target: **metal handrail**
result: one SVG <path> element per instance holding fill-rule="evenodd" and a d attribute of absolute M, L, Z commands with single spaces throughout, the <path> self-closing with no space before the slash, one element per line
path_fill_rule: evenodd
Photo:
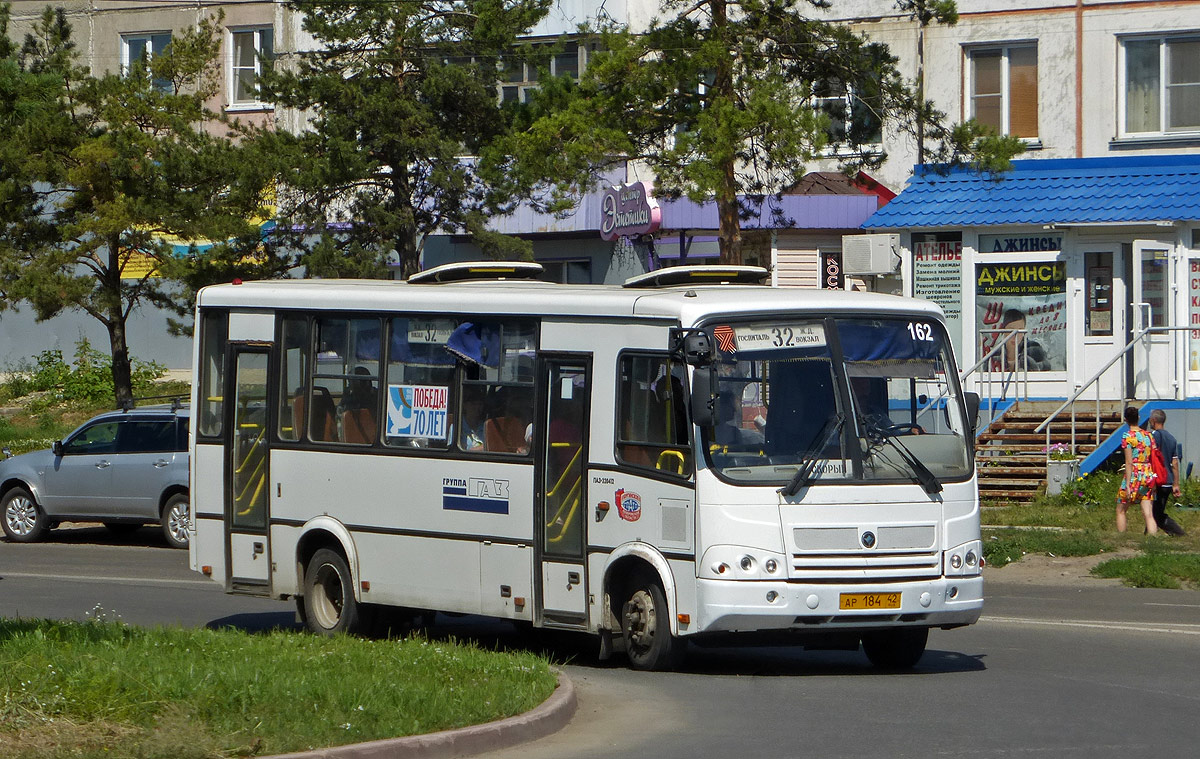
<path fill-rule="evenodd" d="M 1005 369 L 1001 371 L 1001 391 L 999 400 L 1003 400 L 1007 397 L 1008 388 L 1011 384 L 1015 387 L 1023 387 L 1025 392 L 1016 394 L 1018 398 L 1023 397 L 1028 398 L 1029 393 L 1028 382 L 1028 349 L 1019 351 L 1020 361 L 1019 365 L 1011 369 Z M 992 349 L 988 352 L 987 356 L 993 358 L 999 353 L 1007 349 L 1010 342 L 1020 337 L 1019 345 L 1026 345 L 1029 330 L 1025 328 L 1013 328 L 1005 330 L 1000 329 L 988 330 L 981 330 L 980 335 L 993 334 L 997 336 L 996 342 Z M 988 369 L 985 381 L 989 402 L 992 398 L 993 370 Z"/>
<path fill-rule="evenodd" d="M 1100 393 L 1099 380 L 1117 361 L 1122 359 L 1141 341 L 1149 336 L 1160 333 L 1192 330 L 1192 326 L 1175 326 L 1171 327 L 1150 327 L 1139 330 L 1134 337 L 1099 370 L 1076 390 L 1074 394 L 1058 407 L 1034 430 L 1034 434 L 1046 431 L 1046 445 L 1045 452 L 1048 459 L 1050 452 L 1050 425 L 1067 407 L 1071 407 L 1071 452 L 1076 451 L 1076 418 L 1074 404 L 1093 383 L 1096 388 L 1095 411 L 1095 438 L 1098 444 L 1101 430 L 1100 413 Z M 1173 351 L 1174 361 L 1178 361 L 1177 351 Z"/>
<path fill-rule="evenodd" d="M 1005 335 L 1004 340 L 999 340 L 987 353 L 968 369 L 959 375 L 960 386 L 964 384 L 966 379 L 998 355 L 1006 346 L 1008 340 L 1018 334 L 1026 333 L 1027 329 L 1009 329 L 999 333 Z M 935 406 L 950 393 L 948 387 L 920 408 L 915 417 L 919 418 Z M 988 388 L 987 395 L 989 411 L 994 414 L 996 401 L 992 398 L 991 389 L 993 381 L 991 377 L 991 370 L 988 370 L 988 377 L 983 383 Z M 1028 390 L 1028 373 L 1027 369 L 1028 359 L 1025 355 L 1023 371 L 1024 379 L 1016 384 L 1025 384 L 1027 396 Z M 1010 376 L 1019 370 L 1009 370 Z M 1008 384 L 1006 381 L 1002 387 L 1007 388 Z M 1001 400 L 1005 397 L 1002 391 Z"/>

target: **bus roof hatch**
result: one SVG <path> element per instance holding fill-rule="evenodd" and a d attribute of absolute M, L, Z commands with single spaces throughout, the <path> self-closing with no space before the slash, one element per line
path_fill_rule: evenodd
<path fill-rule="evenodd" d="M 649 288 L 704 284 L 762 284 L 768 275 L 767 269 L 757 266 L 715 265 L 697 265 L 669 267 L 628 278 L 622 285 L 627 288 Z"/>
<path fill-rule="evenodd" d="M 473 280 L 506 280 L 515 279 L 534 280 L 539 279 L 544 270 L 540 264 L 529 262 L 488 261 L 484 262 L 459 262 L 446 264 L 414 274 L 407 279 L 407 283 L 423 284 L 457 282 Z"/>

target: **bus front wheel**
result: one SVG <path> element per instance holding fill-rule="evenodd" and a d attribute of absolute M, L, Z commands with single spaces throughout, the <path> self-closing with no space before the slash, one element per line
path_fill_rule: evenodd
<path fill-rule="evenodd" d="M 656 580 L 639 577 L 633 584 L 621 610 L 621 630 L 631 668 L 639 670 L 666 670 L 677 666 L 682 660 L 685 650 L 686 642 L 672 635 L 670 629 L 669 609 L 662 588 Z"/>
<path fill-rule="evenodd" d="M 303 618 L 309 630 L 319 635 L 330 636 L 340 633 L 357 633 L 360 623 L 360 606 L 354 597 L 351 574 L 346 561 L 338 552 L 325 548 L 316 551 L 307 565 L 304 577 Z"/>
<path fill-rule="evenodd" d="M 864 652 L 873 665 L 884 669 L 910 669 L 915 666 L 925 652 L 928 636 L 928 628 L 900 628 L 863 634 L 862 643 Z"/>

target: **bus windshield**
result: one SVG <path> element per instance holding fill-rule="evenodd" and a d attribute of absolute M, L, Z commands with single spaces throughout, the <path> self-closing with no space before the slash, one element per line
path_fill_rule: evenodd
<path fill-rule="evenodd" d="M 711 326 L 715 346 L 716 410 L 714 425 L 702 430 L 701 442 L 711 468 L 723 479 L 737 484 L 800 486 L 816 483 L 879 482 L 916 482 L 931 493 L 941 489 L 941 481 L 963 480 L 971 473 L 968 427 L 948 341 L 942 325 L 932 318 L 895 316 L 882 318 L 845 317 L 721 323 Z"/>

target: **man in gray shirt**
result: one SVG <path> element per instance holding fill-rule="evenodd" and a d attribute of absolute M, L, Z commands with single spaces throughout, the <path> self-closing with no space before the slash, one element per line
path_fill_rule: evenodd
<path fill-rule="evenodd" d="M 1165 429 L 1166 415 L 1162 409 L 1155 409 L 1150 412 L 1149 425 L 1155 444 L 1160 451 L 1167 466 L 1168 482 L 1157 486 L 1153 501 L 1153 514 L 1159 529 L 1173 536 L 1183 536 L 1185 532 L 1182 527 L 1165 512 L 1167 501 L 1171 494 L 1178 498 L 1181 492 L 1180 483 L 1180 446 L 1174 437 Z"/>

